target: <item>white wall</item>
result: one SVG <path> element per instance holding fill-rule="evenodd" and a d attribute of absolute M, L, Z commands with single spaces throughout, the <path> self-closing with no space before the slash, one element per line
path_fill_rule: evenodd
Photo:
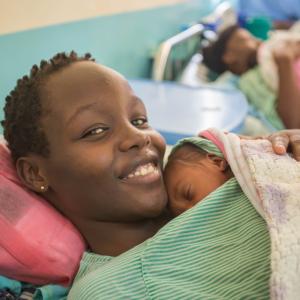
<path fill-rule="evenodd" d="M 152 8 L 160 6 L 169 5 L 179 3 L 190 2 L 187 0 L 0 0 L 0 34 L 5 34 L 45 26 L 90 18 L 100 16 Z"/>

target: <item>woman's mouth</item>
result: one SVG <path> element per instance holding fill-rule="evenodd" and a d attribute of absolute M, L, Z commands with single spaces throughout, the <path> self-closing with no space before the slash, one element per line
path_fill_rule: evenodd
<path fill-rule="evenodd" d="M 120 179 L 132 182 L 141 182 L 150 183 L 150 182 L 158 180 L 161 176 L 161 174 L 160 170 L 157 165 L 156 165 L 152 162 L 148 162 L 150 163 L 143 164 L 138 166 L 127 175 Z"/>
<path fill-rule="evenodd" d="M 157 167 L 152 163 L 147 163 L 147 164 L 140 166 L 137 167 L 134 171 L 129 174 L 124 179 L 132 178 L 142 176 L 144 176 L 155 173 L 159 173 L 159 171 Z"/>

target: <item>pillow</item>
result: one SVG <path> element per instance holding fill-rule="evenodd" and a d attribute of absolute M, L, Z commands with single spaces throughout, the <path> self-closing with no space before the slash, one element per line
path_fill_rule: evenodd
<path fill-rule="evenodd" d="M 51 283 L 65 285 L 69 285 L 72 281 L 74 276 L 77 271 L 81 257 L 85 249 L 85 244 L 83 238 L 74 226 L 41 197 L 27 189 L 18 178 L 16 171 L 11 159 L 10 153 L 4 142 L 0 140 L 0 275 L 6 276 L 17 280 L 40 285 Z"/>

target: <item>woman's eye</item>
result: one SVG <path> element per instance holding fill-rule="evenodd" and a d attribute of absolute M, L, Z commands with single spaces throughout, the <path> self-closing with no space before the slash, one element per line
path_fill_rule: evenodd
<path fill-rule="evenodd" d="M 103 128 L 94 128 L 96 129 L 92 129 L 90 132 L 91 135 L 96 135 L 101 133 L 105 131 L 104 130 Z"/>
<path fill-rule="evenodd" d="M 148 127 L 148 120 L 145 118 L 140 118 L 133 120 L 132 123 L 134 126 L 139 127 Z"/>
<path fill-rule="evenodd" d="M 82 137 L 83 138 L 91 136 L 96 136 L 101 134 L 107 130 L 107 128 L 99 127 L 92 129 L 83 134 Z"/>

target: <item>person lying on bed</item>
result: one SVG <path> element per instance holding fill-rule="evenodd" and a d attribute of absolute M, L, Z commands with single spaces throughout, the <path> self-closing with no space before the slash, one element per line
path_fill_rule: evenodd
<path fill-rule="evenodd" d="M 76 226 L 88 244 L 89 250 L 85 252 L 68 298 L 73 300 L 108 299 L 195 299 L 216 298 L 229 299 L 245 297 L 260 299 L 268 298 L 269 262 L 269 239 L 265 223 L 249 203 L 245 196 L 240 196 L 240 187 L 234 179 L 225 183 L 223 195 L 212 192 L 210 206 L 197 206 L 177 218 L 172 219 L 167 208 L 168 200 L 162 174 L 162 166 L 165 149 L 165 141 L 149 124 L 145 107 L 122 75 L 94 62 L 89 55 L 81 56 L 72 51 L 70 54 L 60 53 L 32 68 L 30 75 L 19 80 L 16 87 L 6 99 L 4 125 L 4 133 L 20 178 L 29 189 L 41 195 Z M 281 132 L 270 137 L 276 152 L 284 153 L 289 144 L 293 145 L 295 156 L 299 158 L 300 130 Z M 214 216 L 220 213 L 227 217 L 220 220 Z M 241 239 L 240 228 L 245 228 L 245 236 Z M 226 251 L 224 247 L 224 236 L 226 236 Z M 223 199 L 231 198 L 230 204 Z"/>
<path fill-rule="evenodd" d="M 274 33 L 266 43 L 259 40 L 253 36 L 246 30 L 236 25 L 232 25 L 219 34 L 218 39 L 203 49 L 203 61 L 206 66 L 218 74 L 228 71 L 240 76 L 238 83 L 239 87 L 246 96 L 250 104 L 263 113 L 271 124 L 277 129 L 290 128 L 298 128 L 300 125 L 300 60 L 300 36 L 299 32 L 289 31 L 279 31 Z"/>

